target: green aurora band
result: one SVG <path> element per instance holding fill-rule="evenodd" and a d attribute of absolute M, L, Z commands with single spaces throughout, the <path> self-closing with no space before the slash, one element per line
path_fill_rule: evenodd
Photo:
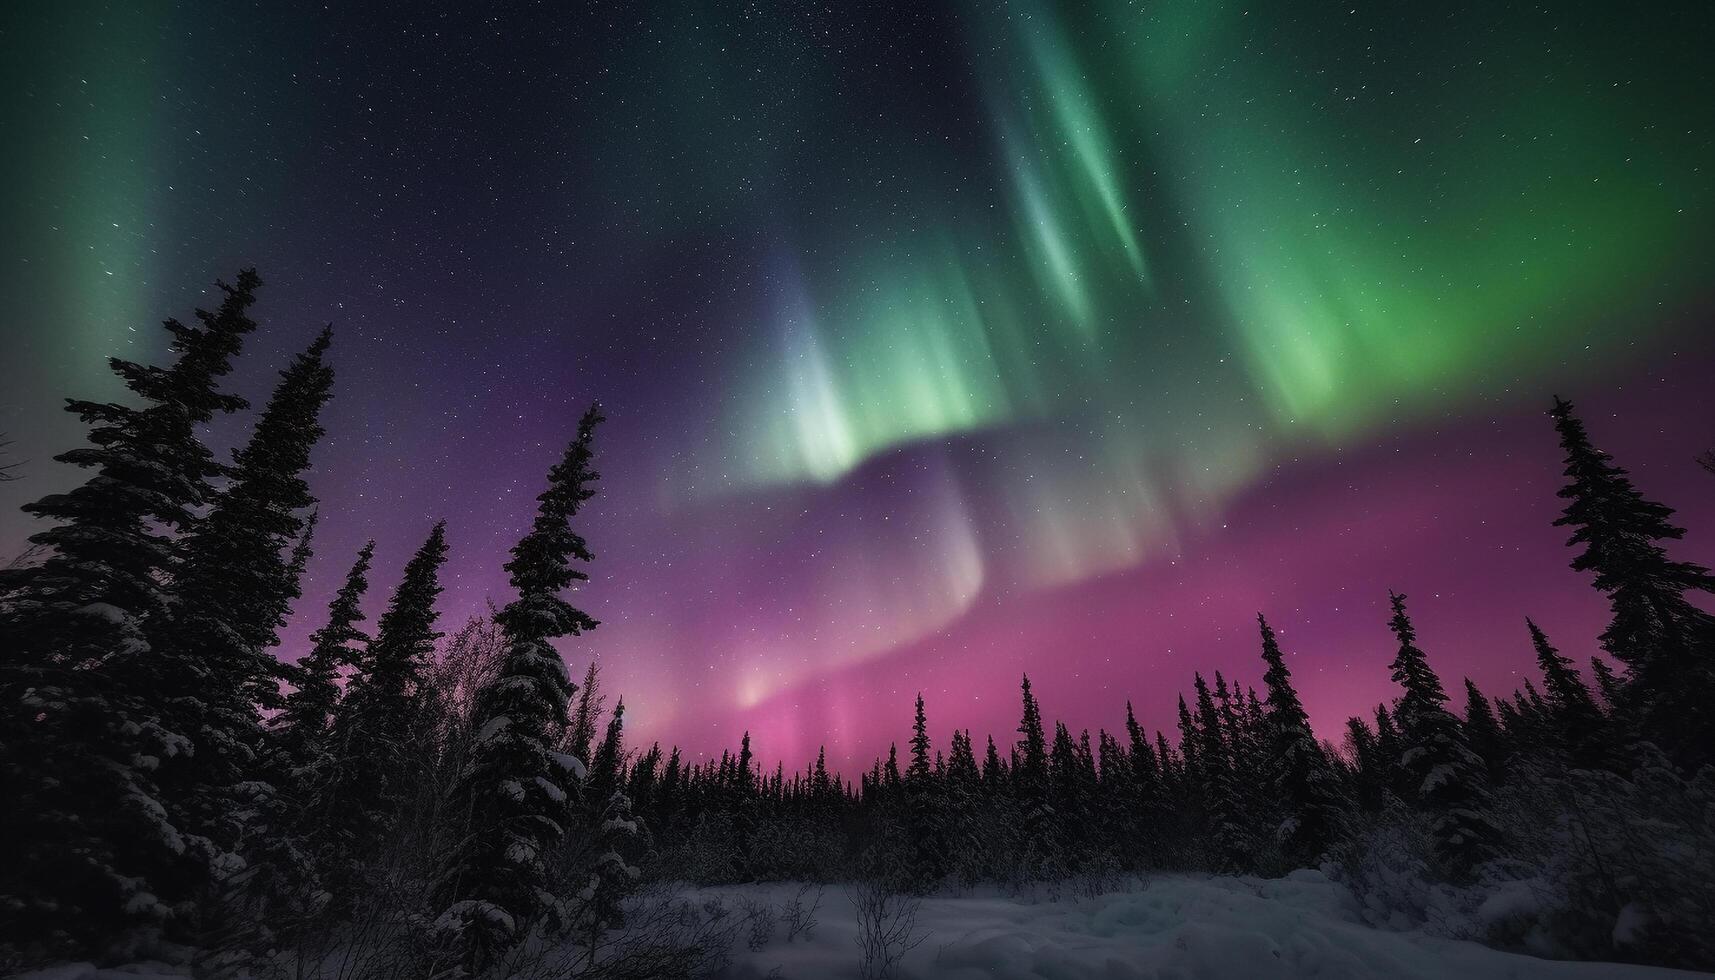
<path fill-rule="evenodd" d="M 1073 18 L 1044 3 L 969 6 L 971 71 L 982 83 L 996 181 L 985 207 L 1006 221 L 973 220 L 919 192 L 908 208 L 875 209 L 863 234 L 834 248 L 838 262 L 786 261 L 770 349 L 750 358 L 729 430 L 738 438 L 733 486 L 836 480 L 875 455 L 909 443 L 1047 418 L 1080 417 L 1098 431 L 1090 482 L 1160 450 L 1211 462 L 1178 468 L 1202 475 L 1160 491 L 1194 496 L 1236 486 L 1277 453 L 1267 446 L 1306 440 L 1338 444 L 1384 423 L 1439 409 L 1554 362 L 1589 363 L 1639 328 L 1588 319 L 1583 310 L 1626 308 L 1640 281 L 1656 283 L 1648 303 L 1668 303 L 1696 286 L 1694 256 L 1706 244 L 1708 134 L 1669 63 L 1655 79 L 1630 79 L 1611 67 L 1635 56 L 1618 14 L 1513 12 L 1472 7 L 1431 20 L 1396 6 L 1353 12 L 1332 32 L 1318 18 L 1206 0 L 1094 7 Z M 1134 494 L 1164 478 L 1140 473 L 1108 486 Z M 1414 80 L 1377 87 L 1370 78 Z"/>

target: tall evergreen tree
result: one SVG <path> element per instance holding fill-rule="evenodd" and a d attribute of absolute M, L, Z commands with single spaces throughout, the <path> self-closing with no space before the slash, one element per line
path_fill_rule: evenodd
<path fill-rule="evenodd" d="M 198 657 L 215 684 L 241 698 L 245 712 L 253 705 L 278 708 L 280 671 L 271 650 L 298 591 L 294 570 L 295 558 L 287 550 L 305 528 L 304 510 L 316 503 L 302 474 L 309 467 L 311 451 L 324 432 L 318 417 L 332 392 L 333 372 L 325 359 L 332 333 L 326 329 L 286 368 L 248 443 L 235 454 L 229 482 L 206 517 L 196 523 L 184 542 L 176 581 L 175 640 Z"/>
<path fill-rule="evenodd" d="M 1592 674 L 1596 679 L 1597 689 L 1608 712 L 1612 712 L 1620 699 L 1620 681 L 1608 663 L 1599 657 L 1591 657 Z"/>
<path fill-rule="evenodd" d="M 1507 750 L 1504 737 L 1488 699 L 1469 678 L 1465 678 L 1466 704 L 1464 722 L 1467 740 L 1471 748 L 1483 760 L 1491 785 L 1499 785 L 1504 782 Z"/>
<path fill-rule="evenodd" d="M 83 485 L 24 506 L 25 512 L 57 522 L 29 539 L 46 554 L 38 564 L 0 570 L 0 591 L 7 599 L 7 615 L 0 622 L 0 638 L 9 652 L 4 665 L 8 685 L 40 684 L 45 669 L 147 659 L 147 628 L 163 622 L 171 599 L 161 584 L 174 567 L 172 532 L 187 530 L 212 492 L 209 480 L 223 471 L 195 430 L 215 416 L 245 408 L 245 401 L 216 387 L 255 325 L 248 313 L 261 279 L 247 268 L 233 285 L 218 283 L 224 298 L 217 312 L 197 311 L 199 326 L 187 326 L 175 319 L 165 321 L 175 359 L 168 369 L 112 358 L 109 366 L 142 406 L 71 399 L 66 408 L 90 426 L 88 446 L 63 453 L 55 460 L 95 472 Z"/>
<path fill-rule="evenodd" d="M 571 715 L 563 742 L 563 749 L 587 765 L 590 761 L 597 727 L 597 721 L 605 705 L 605 696 L 600 693 L 599 674 L 599 661 L 593 658 L 587 667 L 575 707 Z"/>
<path fill-rule="evenodd" d="M 594 967 L 602 933 L 623 923 L 623 899 L 633 890 L 641 873 L 631 859 L 640 837 L 640 826 L 633 814 L 632 803 L 621 784 L 624 753 L 622 742 L 624 701 L 617 701 L 584 780 L 583 792 L 591 855 L 580 889 L 574 901 L 574 926 L 589 951 L 589 966 Z"/>
<path fill-rule="evenodd" d="M 920 692 L 916 696 L 912 739 L 910 743 L 911 749 L 911 761 L 907 767 L 906 776 L 907 780 L 925 780 L 930 774 L 929 758 L 931 745 L 927 730 L 924 698 Z"/>
<path fill-rule="evenodd" d="M 1389 795 L 1407 802 L 1415 802 L 1418 790 L 1401 763 L 1405 748 L 1395 717 L 1386 704 L 1377 704 L 1374 715 L 1376 722 L 1374 759 L 1377 772 L 1383 786 Z"/>
<path fill-rule="evenodd" d="M 1586 767 L 1603 765 L 1608 755 L 1603 716 L 1588 688 L 1583 683 L 1570 659 L 1559 653 L 1536 624 L 1527 618 L 1526 623 L 1546 687 L 1545 703 L 1548 725 L 1573 764 Z"/>
<path fill-rule="evenodd" d="M 1568 545 L 1583 549 L 1572 561 L 1574 570 L 1594 572 L 1594 586 L 1609 597 L 1614 619 L 1600 637 L 1605 650 L 1626 666 L 1629 678 L 1619 705 L 1644 737 L 1655 740 L 1685 765 L 1694 767 L 1710 759 L 1715 743 L 1715 619 L 1685 599 L 1688 592 L 1715 592 L 1715 576 L 1702 566 L 1669 558 L 1661 542 L 1680 539 L 1685 531 L 1672 523 L 1673 509 L 1643 497 L 1624 470 L 1593 445 L 1569 401 L 1556 398 L 1552 414 L 1565 456 L 1567 483 L 1558 493 L 1568 504 L 1555 525 L 1574 529 Z"/>
<path fill-rule="evenodd" d="M 991 792 L 998 791 L 1007 775 L 1005 768 L 999 756 L 997 747 L 991 734 L 987 739 L 987 745 L 981 771 L 984 788 Z"/>
<path fill-rule="evenodd" d="M 356 665 L 363 653 L 354 645 L 368 642 L 368 636 L 359 625 L 365 618 L 360 604 L 368 588 L 368 574 L 376 544 L 372 539 L 364 545 L 329 607 L 326 623 L 311 636 L 311 649 L 288 673 L 294 689 L 287 695 L 276 725 L 286 757 L 295 768 L 310 768 L 320 762 L 327 748 L 329 728 L 339 696 L 338 680 L 341 670 Z"/>
<path fill-rule="evenodd" d="M 946 873 L 947 860 L 941 780 L 930 762 L 931 743 L 928 735 L 924 700 L 920 692 L 915 699 L 913 733 L 910 743 L 910 760 L 904 775 L 905 810 L 904 817 L 905 874 L 901 877 L 904 883 L 916 889 L 929 888 Z"/>
<path fill-rule="evenodd" d="M 1242 873 L 1252 870 L 1255 862 L 1256 846 L 1247 824 L 1237 773 L 1232 764 L 1219 710 L 1203 677 L 1198 672 L 1194 677 L 1197 707 L 1197 753 L 1208 817 L 1207 835 L 1213 865 L 1219 872 Z"/>
<path fill-rule="evenodd" d="M 1165 858 L 1164 838 L 1169 832 L 1169 795 L 1162 763 L 1147 734 L 1136 720 L 1132 705 L 1128 700 L 1126 707 L 1126 726 L 1129 743 L 1128 757 L 1131 781 L 1133 815 L 1132 820 L 1133 848 L 1139 855 L 1139 863 L 1158 864 Z"/>
<path fill-rule="evenodd" d="M 66 952 L 98 956 L 142 930 L 185 921 L 212 871 L 209 845 L 185 825 L 155 777 L 161 762 L 191 755 L 198 732 L 176 709 L 183 699 L 197 696 L 197 665 L 157 640 L 173 601 L 165 586 L 174 567 L 174 534 L 189 528 L 221 468 L 197 436 L 197 427 L 246 403 L 217 387 L 255 324 L 248 313 L 261 279 L 247 268 L 231 286 L 221 282 L 222 303 L 214 313 L 198 309 L 195 327 L 167 320 L 174 362 L 165 368 L 113 358 L 108 362 L 137 404 L 70 399 L 67 408 L 89 426 L 88 445 L 56 456 L 57 461 L 94 472 L 82 485 L 24 506 L 26 512 L 54 523 L 29 538 L 42 561 L 0 570 L 0 707 L 0 837 L 8 841 L 13 858 L 0 863 L 0 930 Z"/>
<path fill-rule="evenodd" d="M 1352 716 L 1347 721 L 1347 741 L 1350 751 L 1356 802 L 1363 811 L 1372 813 L 1381 809 L 1386 799 L 1387 793 L 1386 781 L 1378 769 L 1378 754 L 1375 734 L 1361 717 Z"/>
<path fill-rule="evenodd" d="M 1045 732 L 1039 706 L 1032 692 L 1027 674 L 1022 681 L 1022 719 L 1017 732 L 1020 736 L 1017 746 L 1019 756 L 1018 763 L 1011 771 L 1021 796 L 1041 797 L 1046 795 L 1048 775 L 1048 751 Z"/>
<path fill-rule="evenodd" d="M 1310 726 L 1308 716 L 1296 692 L 1275 634 L 1261 613 L 1258 617 L 1265 671 L 1263 679 L 1267 690 L 1267 719 L 1271 743 L 1270 757 L 1274 768 L 1273 788 L 1288 816 L 1278 831 L 1287 859 L 1301 863 L 1318 861 L 1334 842 L 1343 827 L 1350 803 Z"/>
<path fill-rule="evenodd" d="M 525 936 L 538 915 L 556 910 L 548 885 L 546 858 L 563 841 L 568 788 L 581 766 L 573 757 L 552 750 L 555 730 L 567 722 L 567 704 L 573 687 L 561 656 L 548 641 L 559 636 L 578 636 L 598 626 L 597 621 L 562 598 L 561 593 L 589 576 L 573 564 L 594 559 L 583 537 L 570 524 L 594 493 L 593 438 L 603 417 L 593 404 L 580 420 L 576 434 L 561 461 L 552 468 L 532 528 L 516 545 L 506 567 L 518 596 L 497 615 L 510 645 L 499 677 L 481 690 L 473 721 L 476 733 L 471 761 L 457 793 L 471 808 L 472 832 L 450 856 L 436 891 L 445 909 L 438 923 L 458 936 L 462 962 L 477 970 Z"/>
<path fill-rule="evenodd" d="M 175 583 L 176 599 L 167 640 L 198 670 L 193 696 L 180 697 L 176 709 L 194 727 L 197 750 L 162 768 L 160 778 L 190 827 L 253 868 L 265 864 L 259 852 L 282 842 L 285 803 L 279 795 L 286 773 L 275 768 L 257 709 L 280 707 L 279 682 L 284 676 L 273 650 L 292 603 L 298 596 L 302 563 L 308 559 L 307 518 L 301 513 L 316 502 L 302 476 L 323 430 L 318 418 L 332 391 L 333 373 L 325 358 L 332 332 L 324 329 L 306 350 L 288 365 L 246 444 L 235 453 L 228 484 L 182 542 Z M 219 900 L 205 899 L 206 927 L 227 930 L 247 913 L 235 908 L 258 875 L 222 885 Z"/>
<path fill-rule="evenodd" d="M 1418 805 L 1431 815 L 1436 852 L 1452 874 L 1465 877 L 1495 853 L 1501 834 L 1485 811 L 1488 804 L 1481 759 L 1469 748 L 1462 725 L 1445 707 L 1448 698 L 1439 679 L 1416 644 L 1415 630 L 1407 613 L 1403 594 L 1389 593 L 1393 614 L 1389 625 L 1400 646 L 1391 666 L 1393 678 L 1404 690 L 1396 712 L 1402 743 L 1401 765 L 1416 784 Z"/>
<path fill-rule="evenodd" d="M 326 808 L 325 826 L 334 863 L 345 865 L 344 873 L 351 873 L 370 856 L 404 803 L 419 773 L 412 770 L 415 738 L 418 732 L 418 688 L 438 637 L 435 602 L 442 591 L 438 572 L 446 557 L 445 521 L 437 522 L 422 545 L 407 563 L 400 583 L 378 621 L 375 639 L 370 643 L 335 710 L 332 734 L 336 755 L 328 785 L 319 794 Z"/>

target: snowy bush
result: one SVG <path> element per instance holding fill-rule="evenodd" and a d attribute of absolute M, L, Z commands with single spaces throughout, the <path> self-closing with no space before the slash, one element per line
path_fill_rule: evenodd
<path fill-rule="evenodd" d="M 1508 828 L 1538 872 L 1533 886 L 1542 933 L 1565 955 L 1705 968 L 1715 967 L 1715 842 L 1715 768 L 1705 767 L 1696 779 L 1686 781 L 1654 747 L 1640 746 L 1638 764 L 1630 779 L 1606 771 L 1526 769 L 1506 796 Z"/>

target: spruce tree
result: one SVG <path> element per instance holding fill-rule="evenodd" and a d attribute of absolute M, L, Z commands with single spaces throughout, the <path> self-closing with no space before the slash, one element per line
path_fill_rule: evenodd
<path fill-rule="evenodd" d="M 1194 675 L 1197 706 L 1197 752 L 1208 818 L 1206 831 L 1214 869 L 1223 873 L 1244 873 L 1254 869 L 1256 848 L 1243 809 L 1242 794 L 1229 752 L 1228 741 L 1223 731 L 1220 713 L 1203 677 L 1198 673 Z"/>
<path fill-rule="evenodd" d="M 176 583 L 175 640 L 196 656 L 222 690 L 231 690 L 246 706 L 279 707 L 278 664 L 271 650 L 298 591 L 289 547 L 306 526 L 302 512 L 316 503 L 302 475 L 310 463 L 310 453 L 323 433 L 318 416 L 332 392 L 333 371 L 325 361 L 332 331 L 325 330 L 286 368 L 248 443 L 235 454 L 227 487 L 217 496 L 213 507 L 184 540 Z"/>
<path fill-rule="evenodd" d="M 1039 706 L 1034 696 L 1029 678 L 1026 674 L 1021 681 L 1022 717 L 1016 733 L 1020 736 L 1015 746 L 1015 759 L 1009 770 L 1018 819 L 1017 835 L 1022 847 L 1021 862 L 1026 873 L 1039 873 L 1051 870 L 1057 860 L 1053 811 L 1050 796 L 1050 774 L 1047 739 Z"/>
<path fill-rule="evenodd" d="M 1616 708 L 1620 695 L 1620 681 L 1610 665 L 1600 657 L 1591 657 L 1592 674 L 1596 679 L 1597 689 L 1609 714 Z"/>
<path fill-rule="evenodd" d="M 1378 755 L 1375 734 L 1361 717 L 1352 716 L 1347 721 L 1347 743 L 1350 749 L 1357 803 L 1362 810 L 1372 813 L 1381 810 L 1386 798 L 1386 781 L 1378 767 Z"/>
<path fill-rule="evenodd" d="M 589 965 L 593 969 L 603 933 L 623 923 L 623 900 L 633 891 L 641 873 L 632 860 L 641 835 L 639 823 L 633 814 L 632 802 L 621 786 L 622 744 L 624 701 L 618 700 L 592 760 L 582 788 L 589 840 L 588 865 L 574 897 L 553 903 L 574 909 L 570 924 L 588 949 Z M 536 816 L 559 822 L 551 811 Z"/>
<path fill-rule="evenodd" d="M 438 637 L 436 601 L 440 594 L 439 570 L 446 557 L 445 522 L 436 522 L 424 543 L 406 564 L 400 583 L 378 621 L 375 639 L 370 643 L 335 710 L 332 736 L 336 754 L 328 784 L 318 791 L 326 806 L 325 832 L 331 839 L 326 856 L 351 874 L 372 855 L 421 774 L 413 769 L 418 708 L 418 688 Z"/>
<path fill-rule="evenodd" d="M 936 779 L 930 761 L 931 743 L 928 735 L 924 700 L 920 692 L 915 699 L 913 733 L 910 743 L 910 760 L 904 775 L 905 809 L 904 843 L 906 848 L 903 883 L 916 890 L 929 888 L 945 874 L 946 862 L 940 780 Z"/>
<path fill-rule="evenodd" d="M 1554 737 L 1572 764 L 1583 767 L 1605 765 L 1608 748 L 1604 731 L 1604 718 L 1588 688 L 1583 683 L 1570 659 L 1559 653 L 1536 624 L 1527 618 L 1526 623 L 1546 687 L 1545 703 L 1547 720 Z"/>
<path fill-rule="evenodd" d="M 369 540 L 360 551 L 343 584 L 330 603 L 326 623 L 311 636 L 311 651 L 289 669 L 288 678 L 293 685 L 276 724 L 281 746 L 290 765 L 299 770 L 314 769 L 324 761 L 331 722 L 340 692 L 338 682 L 341 670 L 357 665 L 363 652 L 355 645 L 368 642 L 368 635 L 358 626 L 365 618 L 360 604 L 368 588 L 368 575 L 376 542 Z"/>
<path fill-rule="evenodd" d="M 572 713 L 562 744 L 564 750 L 587 765 L 591 760 L 591 754 L 596 732 L 597 721 L 605 705 L 605 696 L 600 693 L 599 674 L 599 661 L 593 658 L 586 668 L 575 709 Z"/>
<path fill-rule="evenodd" d="M 332 332 L 325 329 L 284 371 L 248 442 L 235 453 L 227 484 L 182 542 L 175 583 L 176 600 L 168 640 L 198 671 L 193 695 L 180 698 L 176 709 L 196 730 L 197 751 L 161 769 L 160 779 L 189 825 L 223 851 L 238 854 L 250 867 L 264 864 L 257 850 L 280 842 L 285 802 L 278 795 L 287 774 L 275 768 L 258 711 L 280 707 L 279 682 L 283 675 L 273 650 L 292 603 L 298 596 L 302 563 L 308 559 L 307 519 L 301 513 L 316 502 L 302 476 L 323 433 L 318 416 L 332 392 L 333 372 L 324 360 Z M 224 887 L 221 900 L 204 904 L 228 906 L 240 897 Z M 230 929 L 210 907 L 209 928 Z"/>
<path fill-rule="evenodd" d="M 71 399 L 66 408 L 90 426 L 89 446 L 62 453 L 55 461 L 96 472 L 85 484 L 24 506 L 24 512 L 56 522 L 29 539 L 46 557 L 38 564 L 0 570 L 0 590 L 7 598 L 7 616 L 0 623 L 0 637 L 9 653 L 4 666 L 8 693 L 61 676 L 49 669 L 148 659 L 149 629 L 163 624 L 171 598 L 161 585 L 174 568 L 173 532 L 185 531 L 213 492 L 209 481 L 223 471 L 195 431 L 215 416 L 246 408 L 245 401 L 216 387 L 255 325 L 248 313 L 261 279 L 247 268 L 233 285 L 218 283 L 224 299 L 217 312 L 197 310 L 199 326 L 187 326 L 172 318 L 164 322 L 176 360 L 168 369 L 112 358 L 109 366 L 142 406 Z"/>
<path fill-rule="evenodd" d="M 174 568 L 174 535 L 190 527 L 221 469 L 197 435 L 197 427 L 246 404 L 217 387 L 255 324 L 247 313 L 261 280 L 247 268 L 232 285 L 218 283 L 223 299 L 216 312 L 197 310 L 197 326 L 166 320 L 174 361 L 165 368 L 114 358 L 108 364 L 134 398 L 134 404 L 70 399 L 66 407 L 89 426 L 88 446 L 63 453 L 56 460 L 93 473 L 82 485 L 24 506 L 26 512 L 54 523 L 29 538 L 40 562 L 0 570 L 0 650 L 0 814 L 0 833 L 12 857 L 0 863 L 0 931 L 62 952 L 99 957 L 139 932 L 187 920 L 196 895 L 209 885 L 211 847 L 183 822 L 182 811 L 157 782 L 161 764 L 192 755 L 199 732 L 176 708 L 197 694 L 198 665 L 158 641 L 173 601 L 166 585 Z"/>
<path fill-rule="evenodd" d="M 1131 846 L 1139 855 L 1139 863 L 1153 865 L 1161 863 L 1165 857 L 1164 838 L 1168 830 L 1170 805 L 1166 776 L 1158 753 L 1152 746 L 1148 735 L 1136 720 L 1132 705 L 1129 700 L 1126 705 L 1126 726 L 1129 743 L 1128 759 L 1130 767 L 1133 813 L 1131 824 L 1133 839 Z"/>
<path fill-rule="evenodd" d="M 1489 700 L 1469 678 L 1465 678 L 1466 702 L 1464 722 L 1467 740 L 1471 748 L 1483 760 L 1491 785 L 1501 785 L 1505 780 L 1505 764 L 1507 749 L 1504 737 Z"/>
<path fill-rule="evenodd" d="M 920 691 L 916 697 L 912 739 L 910 743 L 911 747 L 911 761 L 907 767 L 906 776 L 908 780 L 917 780 L 926 779 L 930 773 L 929 757 L 931 745 L 927 730 L 924 700 Z"/>
<path fill-rule="evenodd" d="M 992 735 L 987 737 L 987 744 L 981 772 L 983 786 L 990 792 L 999 792 L 1007 775 L 1006 769 L 1000 759 L 997 748 Z"/>
<path fill-rule="evenodd" d="M 1673 509 L 1643 497 L 1624 470 L 1593 445 L 1569 401 L 1556 398 L 1552 414 L 1565 456 L 1567 483 L 1558 493 L 1568 506 L 1555 524 L 1574 529 L 1568 545 L 1582 549 L 1572 562 L 1573 570 L 1594 572 L 1594 586 L 1608 596 L 1614 618 L 1601 636 L 1602 647 L 1626 667 L 1628 678 L 1618 705 L 1641 735 L 1658 742 L 1681 763 L 1693 768 L 1710 759 L 1715 739 L 1715 619 L 1685 599 L 1688 592 L 1715 592 L 1715 576 L 1699 565 L 1670 559 L 1661 542 L 1682 538 L 1684 531 L 1672 523 Z"/>
<path fill-rule="evenodd" d="M 1266 670 L 1263 677 L 1267 692 L 1267 719 L 1271 742 L 1269 757 L 1274 767 L 1273 790 L 1288 816 L 1278 831 L 1287 859 L 1300 864 L 1317 862 L 1334 842 L 1342 829 L 1350 803 L 1310 726 L 1308 716 L 1296 692 L 1275 634 L 1262 614 L 1257 615 Z"/>
<path fill-rule="evenodd" d="M 553 735 L 567 720 L 567 704 L 573 687 L 562 659 L 550 642 L 555 637 L 580 635 L 598 626 L 597 621 L 565 600 L 561 593 L 589 576 L 572 563 L 589 563 L 594 555 L 570 523 L 594 494 L 593 438 L 603 417 L 593 404 L 580 420 L 576 434 L 561 461 L 552 468 L 531 530 L 518 542 L 506 567 L 518 595 L 497 616 L 510 644 L 499 677 L 480 691 L 473 723 L 476 733 L 472 756 L 456 795 L 470 806 L 472 832 L 450 856 L 436 891 L 444 910 L 438 924 L 458 937 L 460 960 L 475 973 L 526 935 L 537 916 L 558 911 L 548 887 L 547 859 L 564 841 L 568 789 L 582 767 L 573 757 L 553 751 Z"/>
<path fill-rule="evenodd" d="M 1416 644 L 1416 634 L 1405 607 L 1405 596 L 1390 592 L 1393 615 L 1389 625 L 1400 646 L 1391 666 L 1393 679 L 1404 689 L 1396 713 L 1403 750 L 1399 761 L 1417 787 L 1417 805 L 1430 814 L 1436 852 L 1451 874 L 1464 878 L 1496 853 L 1500 832 L 1485 811 L 1488 803 L 1482 760 L 1469 748 L 1462 724 L 1444 707 L 1448 699 L 1439 679 Z"/>
<path fill-rule="evenodd" d="M 1390 712 L 1387 704 L 1377 704 L 1374 715 L 1376 721 L 1374 757 L 1378 778 L 1389 796 L 1410 803 L 1416 800 L 1417 788 L 1400 762 L 1405 749 L 1394 713 Z"/>

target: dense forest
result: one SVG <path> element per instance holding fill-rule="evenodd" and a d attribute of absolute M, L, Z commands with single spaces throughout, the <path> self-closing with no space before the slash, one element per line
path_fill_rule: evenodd
<path fill-rule="evenodd" d="M 1570 403 L 1556 398 L 1550 417 L 1565 458 L 1564 512 L 1572 563 L 1612 604 L 1600 658 L 1578 665 L 1521 614 L 1518 642 L 1533 649 L 1540 674 L 1515 691 L 1485 692 L 1436 673 L 1434 637 L 1417 635 L 1406 596 L 1390 593 L 1396 698 L 1346 722 L 1342 744 L 1317 740 L 1272 627 L 1257 615 L 1257 661 L 1189 680 L 1174 732 L 1144 730 L 1127 704 L 1115 704 L 1115 730 L 1075 731 L 1048 718 L 1024 676 L 1015 732 L 937 731 L 920 695 L 910 735 L 853 781 L 818 761 L 801 773 L 759 764 L 746 735 L 716 761 L 688 764 L 678 748 L 626 744 L 624 702 L 605 693 L 595 662 L 571 672 L 554 642 L 599 626 L 568 600 L 592 559 L 577 520 L 597 488 L 598 407 L 588 409 L 542 482 L 536 515 L 510 553 L 511 600 L 450 631 L 437 618 L 445 525 L 430 526 L 371 629 L 363 618 L 375 545 L 363 546 L 305 650 L 282 649 L 279 638 L 315 543 L 318 503 L 305 478 L 334 383 L 329 330 L 286 365 L 244 443 L 223 462 L 197 434 L 212 419 L 249 408 L 221 385 L 251 332 L 258 275 L 245 269 L 191 325 L 169 319 L 170 364 L 110 363 L 131 396 L 126 403 L 70 400 L 89 438 L 57 459 L 88 474 L 81 484 L 26 506 L 43 524 L 26 553 L 0 571 L 0 833 L 12 856 L 0 864 L 0 971 L 71 959 L 117 962 L 144 957 L 188 964 L 201 975 L 386 976 L 692 976 L 714 969 L 739 920 L 673 898 L 673 886 L 765 881 L 861 883 L 884 954 L 913 896 L 974 885 L 1087 893 L 1128 875 L 1174 872 L 1272 876 L 1317 866 L 1349 887 L 1377 924 L 1456 922 L 1486 943 L 1559 955 L 1715 968 L 1715 619 L 1689 597 L 1715 591 L 1715 576 L 1668 552 L 1683 532 L 1592 439 Z M 814 917 L 809 883 L 786 917 Z"/>

